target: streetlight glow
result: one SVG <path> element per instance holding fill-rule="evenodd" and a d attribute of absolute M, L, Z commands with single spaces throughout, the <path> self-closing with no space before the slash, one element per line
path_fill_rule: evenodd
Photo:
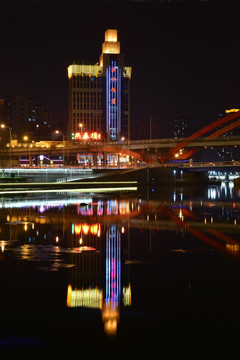
<path fill-rule="evenodd" d="M 55 133 L 57 134 L 61 134 L 63 138 L 63 167 L 65 163 L 65 137 L 63 132 L 59 130 L 56 130 Z"/>
<path fill-rule="evenodd" d="M 10 146 L 9 153 L 10 169 L 11 167 L 11 139 L 12 137 L 11 132 L 11 128 L 8 126 L 4 124 L 1 124 L 1 127 L 2 129 L 7 128 L 9 131 L 9 142 Z"/>

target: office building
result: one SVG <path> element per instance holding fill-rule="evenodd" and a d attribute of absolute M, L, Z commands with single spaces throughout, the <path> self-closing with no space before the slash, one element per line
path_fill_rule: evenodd
<path fill-rule="evenodd" d="M 174 122 L 174 138 L 178 138 L 178 139 L 182 138 L 186 138 L 190 136 L 194 131 L 193 126 L 193 117 L 190 115 L 186 115 L 175 119 Z"/>
<path fill-rule="evenodd" d="M 93 133 L 99 134 L 107 140 L 116 141 L 122 138 L 130 139 L 130 81 L 132 68 L 124 66 L 124 56 L 120 51 L 120 43 L 118 39 L 117 29 L 110 29 L 105 32 L 105 40 L 102 45 L 102 51 L 98 63 L 94 65 L 80 64 L 74 63 L 68 67 L 69 91 L 69 106 L 68 139 L 74 139 L 77 133 L 79 138 L 85 137 L 85 139 Z"/>

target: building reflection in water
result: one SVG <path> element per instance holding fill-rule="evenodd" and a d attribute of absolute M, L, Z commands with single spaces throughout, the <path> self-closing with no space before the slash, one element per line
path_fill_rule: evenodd
<path fill-rule="evenodd" d="M 130 284 L 122 289 L 121 268 L 121 232 L 116 224 L 107 227 L 103 237 L 99 240 L 98 244 L 93 244 L 98 247 L 89 246 L 85 246 L 85 251 L 82 252 L 81 257 L 76 254 L 71 255 L 71 261 L 75 261 L 75 266 L 71 270 L 71 277 L 67 292 L 67 307 L 83 307 L 99 309 L 102 311 L 102 320 L 104 324 L 104 330 L 107 335 L 115 335 L 117 331 L 117 326 L 120 316 L 120 312 L 121 298 L 123 306 L 131 306 L 131 291 Z M 75 234 L 80 235 L 79 230 L 81 226 L 74 224 Z M 91 233 L 95 235 L 99 234 L 100 223 L 97 230 Z M 105 243 L 101 241 L 105 238 Z M 84 224 L 81 228 L 84 229 Z"/>
<path fill-rule="evenodd" d="M 105 333 L 109 335 L 115 335 L 117 331 L 117 326 L 120 316 L 120 306 L 131 306 L 131 293 L 130 284 L 124 287 L 120 270 L 122 269 L 121 262 L 123 261 L 121 253 L 122 241 L 122 232 L 127 239 L 128 233 L 124 228 L 116 217 L 126 215 L 127 217 L 130 213 L 130 201 L 120 201 L 112 199 L 105 201 L 97 201 L 94 207 L 87 205 L 84 207 L 78 206 L 77 213 L 81 216 L 85 216 L 80 220 L 85 220 L 83 223 L 77 222 L 71 224 L 71 238 L 68 242 L 74 250 L 70 255 L 70 260 L 75 266 L 70 269 L 70 281 L 67 291 L 67 307 L 82 307 L 100 309 L 102 313 L 102 318 Z M 91 223 L 93 219 L 101 220 L 101 222 Z M 137 205 L 137 201 L 131 207 L 134 210 Z M 81 256 L 78 255 L 81 251 Z"/>
<path fill-rule="evenodd" d="M 119 305 L 121 293 L 121 234 L 118 230 L 116 225 L 112 225 L 106 232 L 106 292 L 105 301 L 102 313 L 102 318 L 104 323 L 105 333 L 112 334 L 116 333 L 117 327 L 117 323 L 119 319 Z"/>

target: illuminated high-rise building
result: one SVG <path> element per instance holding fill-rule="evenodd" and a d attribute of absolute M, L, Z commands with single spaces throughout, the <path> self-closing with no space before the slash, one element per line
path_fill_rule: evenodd
<path fill-rule="evenodd" d="M 88 132 L 88 133 L 97 132 L 102 133 L 106 140 L 116 141 L 124 137 L 130 140 L 130 81 L 132 68 L 124 66 L 124 56 L 120 51 L 120 43 L 118 39 L 117 29 L 110 29 L 105 32 L 105 40 L 102 45 L 102 53 L 97 64 L 93 65 L 81 64 L 74 63 L 68 67 L 69 91 L 69 107 L 68 136 L 71 140 L 72 134 Z"/>

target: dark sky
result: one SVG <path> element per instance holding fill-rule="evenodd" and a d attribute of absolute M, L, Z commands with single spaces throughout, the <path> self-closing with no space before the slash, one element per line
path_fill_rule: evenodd
<path fill-rule="evenodd" d="M 196 130 L 217 119 L 218 114 L 231 107 L 240 107 L 240 15 L 238 2 L 217 0 L 147 1 L 114 1 L 90 0 L 86 1 L 60 0 L 51 1 L 43 0 L 6 0 L 1 2 L 0 21 L 0 96 L 11 95 L 17 93 L 34 98 L 47 109 L 51 111 L 56 125 L 60 121 L 67 121 L 68 113 L 68 91 L 67 68 L 74 60 L 95 64 L 99 58 L 105 30 L 109 28 L 118 28 L 121 45 L 121 52 L 125 54 L 125 64 L 133 67 L 133 75 L 131 83 L 131 123 L 132 131 L 144 123 L 148 131 L 149 116 L 153 115 L 153 122 L 160 126 L 159 137 L 173 137 L 173 123 L 175 118 L 189 114 L 193 116 Z"/>

